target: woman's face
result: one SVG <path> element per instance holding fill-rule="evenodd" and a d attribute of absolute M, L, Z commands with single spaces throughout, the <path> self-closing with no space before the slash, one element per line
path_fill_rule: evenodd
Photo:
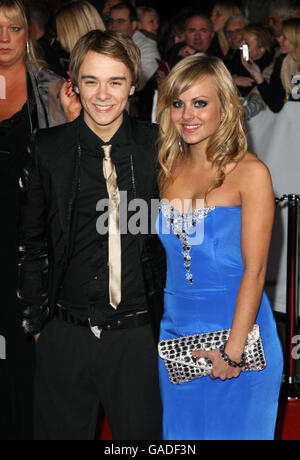
<path fill-rule="evenodd" d="M 295 46 L 286 38 L 284 34 L 281 34 L 277 39 L 278 42 L 280 46 L 280 50 L 282 54 L 293 54 L 295 51 Z"/>
<path fill-rule="evenodd" d="M 213 30 L 216 32 L 220 32 L 223 28 L 226 21 L 226 17 L 221 11 L 220 9 L 217 5 L 213 8 L 211 16 L 211 21 L 213 25 Z"/>
<path fill-rule="evenodd" d="M 17 22 L 10 20 L 4 13 L 0 8 L 0 65 L 8 67 L 17 63 L 23 60 L 25 52 L 26 40 L 26 32 L 25 30 L 17 20 Z"/>
<path fill-rule="evenodd" d="M 177 131 L 184 141 L 190 145 L 203 144 L 207 145 L 210 138 L 219 128 L 222 117 L 222 112 L 221 105 L 214 82 L 210 76 L 205 76 L 197 81 L 193 86 L 183 93 L 171 104 L 171 119 Z"/>
<path fill-rule="evenodd" d="M 248 44 L 250 56 L 254 61 L 259 59 L 263 56 L 265 52 L 265 48 L 259 47 L 258 44 L 257 37 L 252 33 L 245 32 L 244 35 L 244 40 L 246 44 Z"/>

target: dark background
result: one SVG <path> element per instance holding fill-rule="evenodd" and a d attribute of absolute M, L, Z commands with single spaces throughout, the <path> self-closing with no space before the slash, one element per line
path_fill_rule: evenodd
<path fill-rule="evenodd" d="M 126 0 L 137 6 L 148 6 L 156 9 L 160 17 L 162 25 L 166 24 L 172 19 L 181 11 L 187 8 L 191 8 L 199 10 L 205 14 L 210 16 L 211 11 L 217 0 Z M 269 0 L 232 0 L 239 6 L 250 22 L 265 23 L 268 15 L 268 4 Z M 62 4 L 71 0 L 46 0 L 54 13 Z M 87 0 L 94 5 L 99 12 L 101 12 L 104 6 L 105 0 Z M 26 2 L 27 0 L 22 0 Z"/>

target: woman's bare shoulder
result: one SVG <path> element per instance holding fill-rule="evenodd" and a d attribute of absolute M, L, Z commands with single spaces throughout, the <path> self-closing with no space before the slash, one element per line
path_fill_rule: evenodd
<path fill-rule="evenodd" d="M 246 152 L 241 158 L 237 165 L 236 172 L 241 179 L 256 180 L 254 179 L 260 180 L 264 178 L 269 180 L 270 176 L 270 173 L 268 168 L 263 161 L 262 161 L 254 154 L 250 152 Z"/>

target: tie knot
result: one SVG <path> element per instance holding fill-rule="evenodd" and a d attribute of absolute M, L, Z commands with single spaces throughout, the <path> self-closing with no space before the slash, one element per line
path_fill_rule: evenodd
<path fill-rule="evenodd" d="M 110 156 L 112 145 L 103 145 L 102 148 L 104 152 L 104 157 L 106 158 L 110 158 Z"/>

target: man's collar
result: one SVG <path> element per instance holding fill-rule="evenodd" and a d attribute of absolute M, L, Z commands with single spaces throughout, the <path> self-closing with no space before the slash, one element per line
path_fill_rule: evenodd
<path fill-rule="evenodd" d="M 128 126 L 129 116 L 126 110 L 123 113 L 123 120 L 121 125 L 119 128 L 109 141 L 105 142 L 92 130 L 88 126 L 84 119 L 84 111 L 81 112 L 79 125 L 80 129 L 80 142 L 84 145 L 93 150 L 99 150 L 99 148 L 106 144 L 111 144 L 113 147 L 117 144 L 122 144 L 126 142 L 128 138 Z"/>

